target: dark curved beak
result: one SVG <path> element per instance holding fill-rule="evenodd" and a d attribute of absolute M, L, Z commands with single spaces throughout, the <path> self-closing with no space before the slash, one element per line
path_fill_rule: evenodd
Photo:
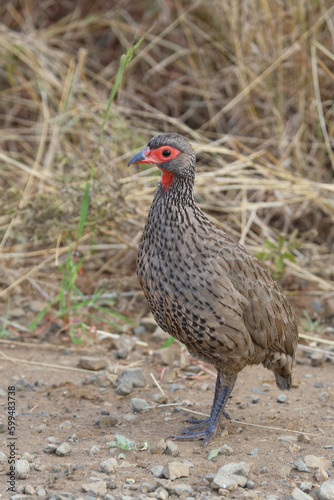
<path fill-rule="evenodd" d="M 150 160 L 145 155 L 146 147 L 145 150 L 143 150 L 137 153 L 132 157 L 128 163 L 128 166 L 132 165 L 130 164 L 141 163 L 150 163 Z"/>

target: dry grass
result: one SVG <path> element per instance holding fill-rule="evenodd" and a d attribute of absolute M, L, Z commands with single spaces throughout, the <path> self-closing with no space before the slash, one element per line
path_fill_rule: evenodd
<path fill-rule="evenodd" d="M 10 296 L 13 306 L 28 306 L 32 297 L 49 301 L 58 293 L 60 276 L 59 265 L 70 244 L 87 256 L 80 279 L 82 292 L 91 294 L 98 282 L 115 292 L 139 289 L 134 272 L 136 249 L 159 173 L 155 169 L 127 170 L 126 163 L 131 154 L 157 132 L 172 130 L 187 134 L 198 153 L 199 167 L 195 191 L 197 200 L 210 217 L 253 251 L 260 250 L 264 238 L 276 240 L 278 234 L 289 235 L 295 228 L 299 229 L 301 247 L 295 251 L 297 262 L 287 264 L 290 288 L 299 288 L 293 283 L 312 282 L 314 289 L 334 292 L 334 224 L 333 147 L 334 125 L 334 8 L 331 0 L 300 2 L 253 0 L 246 2 L 227 1 L 163 2 L 140 1 L 80 2 L 72 13 L 72 3 L 65 0 L 33 2 L 14 0 L 0 7 L 0 66 L 1 174 L 0 247 L 2 316 Z M 89 217 L 83 239 L 77 245 L 75 238 L 84 186 L 89 174 L 109 94 L 113 84 L 121 54 L 145 32 L 145 39 L 126 71 L 122 90 L 112 108 L 94 176 Z M 119 309 L 135 315 L 136 308 L 126 300 L 118 302 Z"/>

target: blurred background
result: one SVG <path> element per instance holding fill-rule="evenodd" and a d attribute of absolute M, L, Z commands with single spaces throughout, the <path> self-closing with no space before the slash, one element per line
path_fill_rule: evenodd
<path fill-rule="evenodd" d="M 280 281 L 308 328 L 334 324 L 334 187 L 332 182 L 334 165 L 334 9 L 332 0 L 311 1 L 231 0 L 139 0 L 89 1 L 14 0 L 0 2 L 0 29 L 0 194 L 0 295 L 1 337 L 70 335 L 75 342 L 81 342 L 85 332 L 98 329 L 110 331 L 131 329 L 148 311 L 135 274 L 136 250 L 160 172 L 154 168 L 127 166 L 128 159 L 154 135 L 168 130 L 184 133 L 191 141 L 199 157 L 195 199 L 212 220 L 260 257 Z M 121 57 L 143 37 L 124 71 L 122 83 L 110 109 L 91 182 L 87 215 L 83 214 L 84 193 L 92 168 L 110 93 L 114 85 Z"/>

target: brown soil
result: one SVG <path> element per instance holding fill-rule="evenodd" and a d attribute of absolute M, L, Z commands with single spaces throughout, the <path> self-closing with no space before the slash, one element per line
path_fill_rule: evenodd
<path fill-rule="evenodd" d="M 7 432 L 7 387 L 22 379 L 30 383 L 35 390 L 16 392 L 17 429 L 16 458 L 27 452 L 33 455 L 34 468 L 26 479 L 16 480 L 16 487 L 21 493 L 24 485 L 43 486 L 50 496 L 62 491 L 73 493 L 76 498 L 85 496 L 80 486 L 92 477 L 107 481 L 107 475 L 100 471 L 100 463 L 111 456 L 107 444 L 118 434 L 125 436 L 139 444 L 147 440 L 152 448 L 160 439 L 181 430 L 189 413 L 175 405 L 152 409 L 145 413 L 138 413 L 129 423 L 126 416 L 131 415 L 130 402 L 132 397 L 144 398 L 150 405 L 159 391 L 151 377 L 152 372 L 158 381 L 163 373 L 160 384 L 168 403 L 179 403 L 180 407 L 206 413 L 210 410 L 215 378 L 203 371 L 192 379 L 186 377 L 184 370 L 180 370 L 180 346 L 176 343 L 171 345 L 172 368 L 163 367 L 157 346 L 145 337 L 149 347 L 137 346 L 125 361 L 115 359 L 115 354 L 100 343 L 85 350 L 82 346 L 23 345 L 1 344 L 2 354 L 16 361 L 2 360 L 0 387 L 5 393 L 0 400 L 4 431 L 0 436 L 0 451 L 7 453 L 9 436 Z M 291 389 L 284 404 L 276 402 L 280 392 L 274 384 L 274 376 L 262 367 L 247 368 L 240 375 L 228 407 L 232 422 L 224 422 L 220 434 L 205 448 L 198 442 L 178 442 L 179 454 L 177 458 L 165 455 L 152 454 L 148 451 L 125 451 L 125 460 L 118 457 L 122 450 L 116 449 L 113 454 L 120 465 L 113 477 L 117 489 L 107 491 L 117 499 L 125 495 L 137 498 L 142 494 L 144 482 L 153 485 L 158 481 L 149 470 L 155 465 L 164 465 L 169 461 L 186 459 L 194 464 L 189 477 L 174 481 L 191 484 L 197 499 L 204 496 L 208 483 L 205 477 L 208 473 L 215 473 L 225 463 L 245 461 L 251 468 L 249 479 L 254 482 L 254 489 L 261 499 L 273 493 L 280 498 L 288 497 L 294 488 L 304 481 L 314 482 L 311 495 L 315 496 L 319 486 L 314 476 L 315 468 L 308 473 L 300 472 L 294 468 L 294 462 L 308 455 L 333 459 L 333 449 L 323 447 L 333 445 L 334 401 L 334 363 L 328 362 L 314 368 L 307 357 L 299 350 Z M 116 374 L 128 366 L 140 366 L 145 374 L 147 384 L 143 389 L 137 388 L 127 397 L 116 395 Z M 110 363 L 103 380 L 112 382 L 107 388 L 98 387 L 96 373 L 69 371 L 70 367 L 76 367 L 81 356 L 86 354 L 108 359 Z M 74 433 L 78 439 L 70 443 L 72 449 L 70 455 L 63 457 L 42 452 L 52 435 L 60 443 L 67 441 Z M 101 428 L 94 425 L 103 410 L 118 419 L 117 427 Z M 225 444 L 234 449 L 231 456 L 218 456 L 215 461 L 208 461 L 208 452 Z M 9 492 L 4 493 L 8 467 L 6 462 L 1 466 L 0 478 L 2 498 L 9 498 Z M 240 488 L 225 495 L 230 498 L 244 498 L 247 490 Z M 96 455 L 90 457 L 89 450 L 93 444 L 101 449 Z M 59 426 L 65 421 L 71 421 L 71 428 L 63 431 Z M 179 389 L 174 392 L 170 391 L 170 383 L 179 384 Z M 193 364 L 193 360 L 186 358 L 182 365 Z M 259 396 L 257 404 L 252 403 L 253 396 Z M 290 436 L 290 441 L 279 440 L 283 436 Z M 206 498 L 219 495 L 213 490 Z M 61 370 L 52 365 L 64 366 Z M 257 447 L 258 453 L 250 454 Z"/>

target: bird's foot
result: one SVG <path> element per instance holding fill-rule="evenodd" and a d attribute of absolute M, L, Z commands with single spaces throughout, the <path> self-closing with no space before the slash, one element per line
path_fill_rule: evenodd
<path fill-rule="evenodd" d="M 209 423 L 210 421 L 210 416 L 209 418 L 203 419 L 190 418 L 184 421 L 187 423 L 192 424 L 200 424 L 203 426 Z M 229 414 L 224 410 L 223 413 L 224 417 L 229 420 L 231 420 L 231 418 Z"/>
<path fill-rule="evenodd" d="M 217 429 L 209 423 L 205 429 L 199 430 L 205 424 L 200 423 L 193 425 L 182 430 L 179 435 L 168 436 L 167 439 L 171 439 L 175 440 L 184 441 L 203 440 L 203 447 L 211 441 L 212 441 L 215 436 Z M 209 418 L 204 420 L 210 420 Z"/>

